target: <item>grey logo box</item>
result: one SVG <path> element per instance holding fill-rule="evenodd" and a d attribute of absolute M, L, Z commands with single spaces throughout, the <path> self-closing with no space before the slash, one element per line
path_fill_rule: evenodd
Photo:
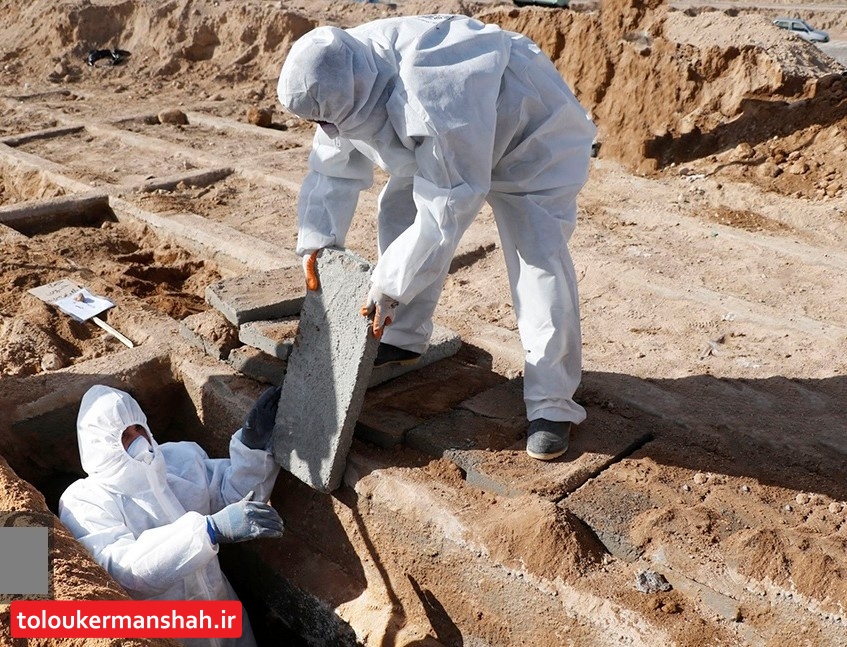
<path fill-rule="evenodd" d="M 49 594 L 49 528 L 33 526 L 13 527 L 4 527 L 4 517 L 12 515 L 0 515 L 0 595 L 16 595 Z"/>

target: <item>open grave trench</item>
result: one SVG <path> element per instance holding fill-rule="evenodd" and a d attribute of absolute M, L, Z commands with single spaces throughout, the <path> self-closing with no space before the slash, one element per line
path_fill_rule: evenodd
<path fill-rule="evenodd" d="M 221 563 L 249 612 L 261 644 L 352 645 L 357 643 L 435 645 L 669 644 L 699 630 L 730 644 L 764 644 L 775 635 L 761 625 L 740 622 L 777 608 L 787 624 L 808 625 L 810 608 L 820 635 L 834 638 L 844 626 L 838 601 L 794 597 L 775 584 L 741 577 L 706 555 L 697 565 L 672 550 L 648 552 L 628 541 L 627 522 L 679 493 L 620 486 L 613 467 L 632 459 L 673 454 L 674 422 L 633 405 L 633 392 L 656 385 L 610 384 L 608 376 L 587 376 L 580 397 L 590 412 L 594 437 L 576 434 L 574 461 L 538 465 L 521 453 L 524 428 L 521 383 L 499 367 L 522 354 L 514 333 L 493 326 L 459 350 L 452 347 L 442 360 L 370 389 L 367 395 L 342 488 L 331 496 L 315 492 L 283 470 L 271 500 L 288 524 L 284 539 L 222 548 Z M 284 130 L 260 128 L 189 110 L 186 124 L 161 123 L 156 115 L 128 115 L 97 123 L 77 123 L 65 114 L 46 115 L 15 103 L 6 109 L 32 113 L 35 130 L 0 136 L 0 232 L 10 293 L 0 296 L 4 321 L 17 311 L 38 331 L 55 360 L 33 353 L 15 371 L 6 366 L 0 380 L 0 453 L 20 479 L 40 490 L 51 513 L 66 485 L 81 476 L 75 436 L 76 411 L 83 392 L 97 382 L 131 391 L 145 410 L 158 441 L 194 440 L 213 456 L 226 455 L 228 439 L 270 378 L 247 374 L 197 344 L 183 322 L 213 310 L 204 291 L 212 282 L 274 271 L 301 272 L 295 253 L 297 181 L 308 151 Z M 26 292 L 30 288 L 62 278 L 72 279 L 117 303 L 103 318 L 136 343 L 131 350 L 90 323 L 78 325 Z M 663 568 L 674 587 L 657 603 L 631 588 L 633 568 Z M 372 257 L 374 222 L 359 219 L 348 240 L 351 249 Z M 470 263 L 489 245 L 487 236 L 472 234 L 454 264 Z M 617 519 L 595 514 L 599 496 L 619 499 Z M 815 487 L 837 501 L 845 491 L 822 477 Z M 755 522 L 733 516 L 724 531 Z M 654 484 L 662 481 L 663 467 L 652 463 Z"/>

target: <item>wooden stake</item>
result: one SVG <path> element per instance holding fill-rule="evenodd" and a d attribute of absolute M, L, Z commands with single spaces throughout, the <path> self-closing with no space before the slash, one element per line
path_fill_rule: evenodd
<path fill-rule="evenodd" d="M 97 325 L 107 332 L 115 337 L 125 345 L 130 348 L 134 348 L 134 345 L 132 341 L 119 332 L 114 328 L 95 316 L 91 320 Z"/>

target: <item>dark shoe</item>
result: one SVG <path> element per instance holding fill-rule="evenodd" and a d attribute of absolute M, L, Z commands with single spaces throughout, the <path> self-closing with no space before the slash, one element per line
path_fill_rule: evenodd
<path fill-rule="evenodd" d="M 528 430 L 526 451 L 530 457 L 541 460 L 552 460 L 564 454 L 568 450 L 571 422 L 564 422 L 552 421 L 541 418 L 530 422 Z"/>
<path fill-rule="evenodd" d="M 408 365 L 416 363 L 420 359 L 421 354 L 384 343 L 380 343 L 374 363 L 374 368 L 395 364 L 398 365 Z"/>

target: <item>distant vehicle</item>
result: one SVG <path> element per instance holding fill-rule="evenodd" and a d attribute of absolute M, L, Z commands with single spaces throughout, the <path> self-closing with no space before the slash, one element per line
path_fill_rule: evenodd
<path fill-rule="evenodd" d="M 829 42 L 829 36 L 827 32 L 816 29 L 803 20 L 798 18 L 784 18 L 780 17 L 772 21 L 776 26 L 788 30 L 806 40 L 810 42 Z"/>
<path fill-rule="evenodd" d="M 514 4 L 518 6 L 526 6 L 530 5 L 545 6 L 566 8 L 569 6 L 570 0 L 513 0 Z"/>

